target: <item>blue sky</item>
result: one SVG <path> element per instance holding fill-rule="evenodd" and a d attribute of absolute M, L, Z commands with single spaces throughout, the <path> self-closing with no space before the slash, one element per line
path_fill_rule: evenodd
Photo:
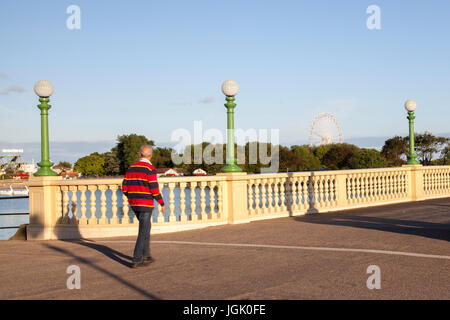
<path fill-rule="evenodd" d="M 381 137 L 407 134 L 407 122 L 403 104 L 408 99 L 417 100 L 416 131 L 421 132 L 427 130 L 437 134 L 449 132 L 450 104 L 450 2 L 446 0 L 423 1 L 407 0 L 385 1 L 378 0 L 308 1 L 215 1 L 98 1 L 35 1 L 3 0 L 0 5 L 0 37 L 2 44 L 0 70 L 0 141 L 20 147 L 20 143 L 40 141 L 40 119 L 33 87 L 36 80 L 47 79 L 53 83 L 55 92 L 51 99 L 50 130 L 51 141 L 114 141 L 119 134 L 139 133 L 159 143 L 168 143 L 174 129 L 185 128 L 193 132 L 194 120 L 202 120 L 204 128 L 226 128 L 226 115 L 220 86 L 224 80 L 233 79 L 239 83 L 235 123 L 237 128 L 280 129 L 280 143 L 287 144 L 306 141 L 313 118 L 322 111 L 335 115 L 342 127 L 344 138 Z M 70 30 L 66 27 L 67 7 L 73 4 L 81 8 L 81 30 Z M 381 30 L 369 30 L 366 26 L 368 5 L 378 5 L 381 10 Z"/>

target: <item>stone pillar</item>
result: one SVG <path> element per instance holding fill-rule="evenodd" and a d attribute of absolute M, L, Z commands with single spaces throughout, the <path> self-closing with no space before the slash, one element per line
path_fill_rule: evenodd
<path fill-rule="evenodd" d="M 229 173 L 219 173 L 216 175 L 224 176 L 226 177 L 224 194 L 223 192 L 224 213 L 227 214 L 228 220 L 228 224 L 234 224 L 245 223 L 250 222 L 250 218 L 248 213 L 247 200 L 247 186 L 248 182 L 247 173 L 243 172 L 231 172 Z"/>
<path fill-rule="evenodd" d="M 29 213 L 30 221 L 27 227 L 27 240 L 44 240 L 53 239 L 56 237 L 53 233 L 57 218 L 57 198 L 56 200 L 57 188 L 53 182 L 61 180 L 63 178 L 59 176 L 43 176 L 41 177 L 30 177 L 29 184 Z"/>
<path fill-rule="evenodd" d="M 339 208 L 349 207 L 347 196 L 347 181 L 346 183 L 347 174 L 345 173 L 339 173 L 339 171 L 336 175 L 336 191 L 335 189 L 336 195 L 336 206 Z"/>
<path fill-rule="evenodd" d="M 423 170 L 423 166 L 419 164 L 420 165 L 403 165 L 403 167 L 406 167 L 410 169 L 410 173 L 409 175 L 410 179 L 409 184 L 409 193 L 411 197 L 411 200 L 416 201 L 422 200 L 425 199 L 424 187 Z"/>

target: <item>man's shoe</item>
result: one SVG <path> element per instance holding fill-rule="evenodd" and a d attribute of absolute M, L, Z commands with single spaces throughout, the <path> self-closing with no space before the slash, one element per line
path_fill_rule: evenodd
<path fill-rule="evenodd" d="M 143 265 L 146 266 L 147 266 L 154 262 L 155 260 L 150 256 L 151 257 L 147 257 L 143 259 Z"/>
<path fill-rule="evenodd" d="M 137 268 L 145 266 L 144 265 L 144 263 L 143 262 L 137 263 L 133 262 L 131 266 L 129 267 L 133 268 Z"/>

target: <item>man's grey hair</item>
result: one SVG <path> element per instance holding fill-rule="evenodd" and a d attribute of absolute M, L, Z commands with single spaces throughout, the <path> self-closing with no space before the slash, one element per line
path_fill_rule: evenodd
<path fill-rule="evenodd" d="M 140 151 L 140 155 L 143 157 L 147 157 L 151 155 L 152 155 L 153 150 L 152 146 L 146 144 L 146 145 L 141 146 Z M 148 148 L 149 149 L 145 151 L 147 152 L 142 151 L 145 149 L 146 149 Z"/>

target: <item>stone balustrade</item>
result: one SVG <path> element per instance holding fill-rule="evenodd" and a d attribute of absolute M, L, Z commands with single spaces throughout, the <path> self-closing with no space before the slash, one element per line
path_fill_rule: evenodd
<path fill-rule="evenodd" d="M 152 233 L 172 232 L 225 224 L 245 223 L 256 220 L 387 204 L 408 201 L 413 201 L 450 196 L 450 166 L 405 166 L 396 168 L 302 172 L 267 174 L 224 173 L 213 176 L 191 177 L 174 177 L 160 178 L 159 182 L 166 205 L 166 212 L 161 212 L 155 208 L 152 219 Z M 38 177 L 30 179 L 30 223 L 27 229 L 27 239 L 51 239 L 94 238 L 136 235 L 138 222 L 128 204 L 127 198 L 122 194 L 121 187 L 122 179 L 82 179 L 69 181 L 63 180 L 59 177 Z"/>

